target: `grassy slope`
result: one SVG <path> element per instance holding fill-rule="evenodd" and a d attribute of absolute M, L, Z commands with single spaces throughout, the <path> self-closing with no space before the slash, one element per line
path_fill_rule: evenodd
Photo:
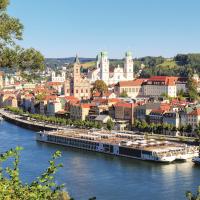
<path fill-rule="evenodd" d="M 81 63 L 81 66 L 86 69 L 89 68 L 96 66 L 96 62 L 95 61 L 91 61 L 89 62 Z"/>
<path fill-rule="evenodd" d="M 165 61 L 161 64 L 156 66 L 159 68 L 168 68 L 172 69 L 177 67 L 177 65 L 175 61 L 171 60 L 167 60 Z"/>

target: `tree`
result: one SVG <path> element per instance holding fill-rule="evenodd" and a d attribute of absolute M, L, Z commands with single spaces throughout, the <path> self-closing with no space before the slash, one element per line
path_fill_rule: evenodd
<path fill-rule="evenodd" d="M 35 72 L 39 69 L 43 69 L 44 67 L 44 58 L 38 50 L 37 52 L 34 48 L 26 49 L 22 48 L 16 44 L 17 39 L 18 40 L 22 40 L 23 26 L 19 20 L 15 18 L 8 15 L 6 11 L 7 7 L 9 4 L 9 0 L 0 0 L 0 67 L 13 67 L 20 70 L 24 71 L 25 69 L 31 71 Z"/>
<path fill-rule="evenodd" d="M 104 81 L 102 80 L 96 80 L 93 86 L 92 92 L 93 91 L 94 92 L 99 91 L 97 92 L 101 93 L 102 96 L 103 94 L 104 93 L 108 91 L 108 87 Z"/>
<path fill-rule="evenodd" d="M 200 187 L 199 185 L 198 190 L 196 194 L 192 194 L 192 192 L 191 191 L 187 191 L 186 194 L 186 198 L 189 200 L 199 200 L 200 198 Z"/>
<path fill-rule="evenodd" d="M 185 127 L 185 131 L 188 133 L 191 133 L 192 132 L 192 128 L 191 124 L 189 124 Z"/>
<path fill-rule="evenodd" d="M 126 91 L 124 89 L 121 94 L 120 92 L 120 96 L 119 94 L 120 97 L 124 98 L 128 97 L 128 95 Z"/>
<path fill-rule="evenodd" d="M 112 119 L 109 119 L 107 122 L 106 126 L 108 130 L 112 130 L 114 126 L 114 121 L 113 123 Z"/>
<path fill-rule="evenodd" d="M 49 166 L 40 177 L 37 177 L 32 183 L 28 184 L 23 184 L 20 179 L 19 168 L 19 153 L 22 149 L 21 147 L 17 147 L 6 152 L 1 154 L 0 161 L 1 164 L 9 159 L 13 158 L 13 166 L 9 166 L 4 169 L 3 167 L 0 167 L 0 199 L 27 200 L 33 199 L 42 200 L 68 200 L 70 199 L 67 193 L 62 192 L 63 185 L 57 185 L 54 180 L 54 175 L 58 169 L 58 168 L 62 167 L 62 164 L 56 164 L 56 159 L 60 157 L 61 153 L 58 151 L 53 154 L 52 158 L 49 162 Z"/>
<path fill-rule="evenodd" d="M 37 101 L 41 101 L 44 100 L 45 96 L 45 93 L 41 93 L 37 95 L 36 94 L 35 98 Z"/>
<path fill-rule="evenodd" d="M 189 77 L 188 78 L 187 85 L 189 97 L 190 97 L 190 100 L 198 100 L 199 98 L 199 96 L 197 90 L 197 83 L 193 80 L 191 76 Z"/>

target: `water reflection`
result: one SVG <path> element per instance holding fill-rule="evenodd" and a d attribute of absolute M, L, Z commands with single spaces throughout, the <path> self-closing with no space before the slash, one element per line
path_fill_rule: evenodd
<path fill-rule="evenodd" d="M 17 145 L 24 146 L 24 151 L 22 152 L 21 167 L 22 177 L 24 181 L 30 181 L 41 173 L 48 165 L 48 161 L 52 153 L 58 150 L 62 151 L 63 156 L 59 161 L 63 163 L 64 167 L 56 174 L 56 180 L 60 183 L 66 183 L 67 190 L 78 200 L 84 200 L 89 198 L 87 197 L 97 196 L 98 200 L 130 200 L 134 199 L 141 200 L 149 200 L 153 199 L 160 200 L 173 200 L 185 199 L 184 196 L 186 190 L 195 190 L 200 183 L 200 167 L 194 166 L 192 162 L 166 164 L 149 162 L 112 156 L 104 154 L 81 150 L 73 148 L 65 147 L 37 142 L 35 140 L 35 133 L 15 126 L 4 122 L 2 122 L 0 132 L 0 151 L 4 151 Z"/>

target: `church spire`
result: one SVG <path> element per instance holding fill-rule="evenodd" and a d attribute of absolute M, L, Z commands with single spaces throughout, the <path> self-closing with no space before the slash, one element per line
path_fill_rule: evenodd
<path fill-rule="evenodd" d="M 73 61 L 77 64 L 80 64 L 78 56 L 78 54 L 76 54 L 75 61 Z"/>

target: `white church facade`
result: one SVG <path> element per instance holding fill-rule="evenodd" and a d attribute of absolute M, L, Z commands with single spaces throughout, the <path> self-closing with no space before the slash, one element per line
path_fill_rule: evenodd
<path fill-rule="evenodd" d="M 102 80 L 108 85 L 115 84 L 121 81 L 133 80 L 134 79 L 133 62 L 132 54 L 131 52 L 127 52 L 125 53 L 124 64 L 123 68 L 122 68 L 118 65 L 111 74 L 111 72 L 110 72 L 108 55 L 107 52 L 101 52 L 97 57 L 96 69 L 92 71 L 89 71 L 88 76 L 88 78 L 92 84 L 94 82 L 97 80 Z"/>
<path fill-rule="evenodd" d="M 53 71 L 51 75 L 51 81 L 54 82 L 65 82 L 66 76 L 66 72 L 64 71 L 61 72 L 61 74 L 57 74 L 57 76 L 55 71 Z"/>

